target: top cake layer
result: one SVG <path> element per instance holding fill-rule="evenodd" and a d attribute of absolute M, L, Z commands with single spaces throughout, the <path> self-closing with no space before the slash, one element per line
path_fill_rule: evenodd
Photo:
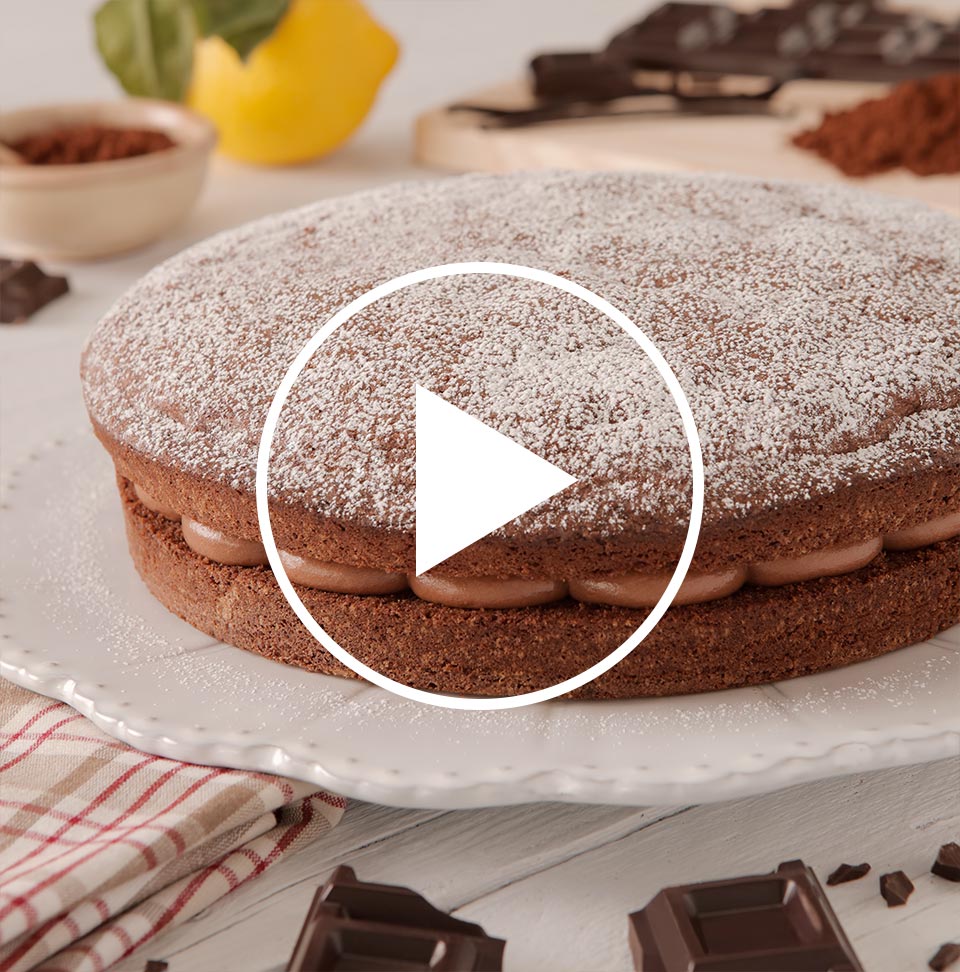
<path fill-rule="evenodd" d="M 676 372 L 698 423 L 706 472 L 705 541 L 795 508 L 797 531 L 811 533 L 810 518 L 840 491 L 875 495 L 915 477 L 960 476 L 960 256 L 955 219 L 916 205 L 837 187 L 629 173 L 532 173 L 405 184 L 312 205 L 223 233 L 158 266 L 117 303 L 90 339 L 83 363 L 84 392 L 94 422 L 119 447 L 207 483 L 252 495 L 258 440 L 269 402 L 301 347 L 332 314 L 372 286 L 419 267 L 465 260 L 494 260 L 535 266 L 568 277 L 608 299 L 644 329 Z M 270 490 L 281 506 L 352 528 L 409 536 L 414 524 L 414 383 L 420 383 L 580 479 L 579 483 L 497 531 L 492 540 L 510 543 L 681 537 L 689 510 L 689 460 L 677 410 L 652 365 L 618 327 L 572 297 L 527 281 L 472 277 L 416 285 L 367 309 L 322 346 L 295 387 L 277 430 Z"/>

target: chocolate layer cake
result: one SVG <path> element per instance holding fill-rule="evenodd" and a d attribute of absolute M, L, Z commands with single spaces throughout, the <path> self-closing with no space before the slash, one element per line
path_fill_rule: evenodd
<path fill-rule="evenodd" d="M 674 605 L 649 638 L 627 659 L 581 694 L 616 697 L 692 692 L 791 677 L 862 660 L 930 636 L 960 620 L 960 260 L 953 218 L 911 204 L 839 188 L 716 178 L 610 173 L 479 176 L 398 186 L 324 202 L 223 233 L 159 266 L 119 302 L 96 330 L 83 356 L 84 389 L 94 428 L 116 463 L 133 559 L 148 586 L 167 606 L 199 628 L 241 647 L 316 671 L 349 675 L 299 624 L 266 566 L 253 497 L 257 446 L 268 405 L 297 353 L 329 316 L 376 284 L 417 268 L 462 260 L 492 260 L 536 266 L 568 277 L 608 299 L 645 330 L 677 374 L 697 419 L 707 475 L 704 520 L 696 556 Z M 689 458 L 678 412 L 654 368 L 619 328 L 574 298 L 532 282 L 460 276 L 418 285 L 374 304 L 326 340 L 294 386 L 275 436 L 270 478 L 273 529 L 287 572 L 319 623 L 352 654 L 389 676 L 427 690 L 500 695 L 543 688 L 585 669 L 615 648 L 638 626 L 665 588 L 683 543 L 690 506 Z M 576 477 L 576 483 L 418 578 L 414 565 L 414 388 L 418 383 Z"/>

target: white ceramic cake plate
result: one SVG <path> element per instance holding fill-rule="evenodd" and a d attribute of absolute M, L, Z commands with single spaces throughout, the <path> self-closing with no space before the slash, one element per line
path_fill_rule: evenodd
<path fill-rule="evenodd" d="M 142 586 L 127 553 L 110 461 L 88 431 L 78 429 L 35 453 L 6 477 L 0 521 L 2 605 L 0 671 L 8 679 L 73 706 L 109 733 L 144 751 L 189 761 L 273 772 L 307 780 L 349 796 L 392 805 L 451 808 L 545 800 L 629 804 L 677 804 L 728 799 L 818 778 L 946 757 L 960 750 L 960 628 L 882 658 L 838 671 L 768 686 L 688 697 L 620 702 L 554 702 L 518 710 L 487 712 L 452 711 L 408 702 L 367 684 L 303 672 L 213 641 L 170 614 Z"/>

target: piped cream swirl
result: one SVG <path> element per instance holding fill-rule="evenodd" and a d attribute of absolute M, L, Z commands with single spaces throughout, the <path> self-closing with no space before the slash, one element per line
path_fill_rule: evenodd
<path fill-rule="evenodd" d="M 293 584 L 334 593 L 375 596 L 401 593 L 409 588 L 418 598 L 451 607 L 492 609 L 527 607 L 557 601 L 569 595 L 580 602 L 636 608 L 654 607 L 668 585 L 672 572 L 644 572 L 594 575 L 564 580 L 531 578 L 455 577 L 432 572 L 416 575 L 311 559 L 280 549 L 280 558 Z M 849 573 L 868 565 L 884 549 L 896 551 L 917 549 L 960 535 L 960 511 L 856 544 L 828 546 L 797 557 L 783 557 L 722 571 L 687 574 L 673 602 L 677 605 L 701 603 L 729 596 L 748 583 L 763 586 L 779 586 Z M 243 567 L 264 566 L 268 563 L 264 547 L 260 541 L 236 538 L 177 513 L 135 484 L 134 489 L 139 502 L 150 511 L 180 523 L 184 541 L 196 553 L 220 564 Z"/>

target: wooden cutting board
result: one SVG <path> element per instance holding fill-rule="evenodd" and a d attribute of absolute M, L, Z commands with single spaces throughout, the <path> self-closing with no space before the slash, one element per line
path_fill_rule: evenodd
<path fill-rule="evenodd" d="M 960 175 L 923 177 L 901 170 L 861 179 L 850 179 L 812 153 L 792 146 L 793 133 L 816 125 L 824 111 L 849 107 L 888 90 L 884 85 L 843 82 L 794 81 L 777 93 L 768 116 L 693 117 L 672 115 L 594 118 L 552 122 L 514 129 L 495 128 L 478 112 L 450 112 L 444 106 L 421 115 L 415 126 L 416 159 L 429 165 L 460 171 L 503 171 L 546 168 L 704 172 L 721 171 L 752 176 L 850 184 L 892 195 L 917 200 L 960 215 Z M 528 82 L 504 84 L 460 100 L 471 103 L 518 107 L 532 104 Z"/>

